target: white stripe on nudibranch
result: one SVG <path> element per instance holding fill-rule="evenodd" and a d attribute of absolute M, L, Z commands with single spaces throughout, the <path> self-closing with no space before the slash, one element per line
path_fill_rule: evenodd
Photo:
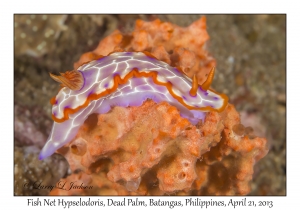
<path fill-rule="evenodd" d="M 222 111 L 225 107 L 227 103 L 227 96 L 215 92 L 210 90 L 204 90 L 199 86 L 194 95 L 189 94 L 192 87 L 192 80 L 182 73 L 177 69 L 142 52 L 117 52 L 97 60 L 95 60 L 83 65 L 77 69 L 82 75 L 84 79 L 84 84 L 80 90 L 72 90 L 67 87 L 62 88 L 57 95 L 53 104 L 52 112 L 52 116 L 55 121 L 49 138 L 40 155 L 40 160 L 51 155 L 58 149 L 73 139 L 78 131 L 79 128 L 91 113 L 97 113 L 102 114 L 107 112 L 114 106 L 140 106 L 148 97 L 158 103 L 162 101 L 166 101 L 177 108 L 180 112 L 182 117 L 187 118 L 191 123 L 195 124 L 205 117 L 205 111 Z M 115 80 L 118 76 L 122 79 L 126 78 L 134 72 L 134 77 L 128 79 L 125 84 L 115 84 Z M 109 94 L 107 90 L 111 91 Z"/>

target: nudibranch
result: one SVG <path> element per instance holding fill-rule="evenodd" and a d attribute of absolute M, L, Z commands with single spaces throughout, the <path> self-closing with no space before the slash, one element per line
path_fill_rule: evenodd
<path fill-rule="evenodd" d="M 214 68 L 209 74 L 206 81 L 199 86 L 195 74 L 192 80 L 188 77 L 178 68 L 173 67 L 166 63 L 158 60 L 150 54 L 145 52 L 116 52 L 89 62 L 81 66 L 76 70 L 70 71 L 65 73 L 60 76 L 49 75 L 55 80 L 61 83 L 64 87 L 60 89 L 56 97 L 51 100 L 53 106 L 52 111 L 52 117 L 54 121 L 51 133 L 47 141 L 40 154 L 39 158 L 43 159 L 51 155 L 58 149 L 73 139 L 76 135 L 80 127 L 91 113 L 96 113 L 101 114 L 109 112 L 115 106 L 120 106 L 124 107 L 133 106 L 141 106 L 146 99 L 151 99 L 157 103 L 165 101 L 174 106 L 180 111 L 181 116 L 187 119 L 194 125 L 205 118 L 205 112 L 212 111 L 223 111 L 228 102 L 227 96 L 209 89 L 214 73 Z"/>

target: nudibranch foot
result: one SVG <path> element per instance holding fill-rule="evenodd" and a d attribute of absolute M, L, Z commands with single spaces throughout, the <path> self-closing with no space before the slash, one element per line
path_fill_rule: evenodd
<path fill-rule="evenodd" d="M 91 113 L 105 114 L 115 106 L 120 106 L 124 107 L 133 106 L 141 106 L 145 100 L 151 99 L 157 103 L 165 101 L 174 106 L 180 111 L 181 116 L 189 120 L 192 124 L 196 124 L 205 118 L 205 112 L 210 111 L 221 111 L 226 107 L 228 99 L 227 96 L 208 89 L 213 77 L 214 69 L 210 73 L 207 80 L 202 86 L 198 85 L 196 76 L 194 76 L 193 81 L 175 68 L 170 66 L 166 63 L 158 60 L 141 52 L 117 52 L 97 60 L 92 61 L 79 67 L 77 71 L 82 75 L 84 83 L 80 89 L 72 89 L 67 86 L 61 89 L 53 102 L 52 116 L 55 121 L 48 141 L 41 153 L 40 158 L 42 159 L 51 155 L 58 149 L 72 140 L 76 135 L 80 127 Z"/>
<path fill-rule="evenodd" d="M 152 84 L 152 78 L 132 78 L 130 82 L 120 86 L 117 90 L 108 97 L 97 100 L 92 101 L 86 108 L 79 111 L 75 114 L 71 115 L 69 119 L 61 123 L 54 122 L 49 138 L 40 155 L 40 158 L 45 158 L 49 156 L 55 152 L 55 150 L 61 147 L 71 141 L 76 135 L 80 127 L 90 114 L 96 113 L 99 114 L 104 114 L 110 111 L 113 107 L 118 106 L 124 107 L 135 106 L 141 106 L 146 99 L 151 99 L 157 103 L 164 101 L 168 101 L 172 105 L 176 106 L 180 111 L 181 116 L 189 120 L 192 124 L 196 124 L 200 120 L 204 120 L 205 115 L 204 112 L 199 111 L 195 110 L 192 112 L 184 106 L 180 104 L 178 104 L 177 100 L 165 93 L 169 90 L 163 86 Z"/>

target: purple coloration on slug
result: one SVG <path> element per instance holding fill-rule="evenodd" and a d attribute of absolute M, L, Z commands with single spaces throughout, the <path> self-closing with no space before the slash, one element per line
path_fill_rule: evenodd
<path fill-rule="evenodd" d="M 188 120 L 194 125 L 205 118 L 205 112 L 212 110 L 211 107 L 218 111 L 223 109 L 227 102 L 227 97 L 223 95 L 209 90 L 205 91 L 199 87 L 195 96 L 191 96 L 189 93 L 192 87 L 192 80 L 180 72 L 175 68 L 170 66 L 166 63 L 149 57 L 141 52 L 117 52 L 97 60 L 92 61 L 79 67 L 78 70 L 84 77 L 84 84 L 81 89 L 76 91 L 65 87 L 60 90 L 55 99 L 58 103 L 53 105 L 52 112 L 55 116 L 55 121 L 50 135 L 46 144 L 40 154 L 39 158 L 43 159 L 51 155 L 58 149 L 72 140 L 76 135 L 80 127 L 91 113 L 103 114 L 108 112 L 115 106 L 120 106 L 124 107 L 133 106 L 141 106 L 146 99 L 152 99 L 157 103 L 165 101 L 174 106 L 180 111 L 180 115 Z M 118 74 L 122 80 L 131 72 L 135 68 L 139 75 L 156 72 L 156 82 L 152 77 L 139 76 L 130 78 L 125 84 L 114 84 L 114 77 Z M 85 104 L 90 94 L 99 95 L 115 87 L 114 91 L 95 100 L 90 100 L 87 106 Z M 76 112 L 65 117 L 64 107 L 68 107 Z M 165 85 L 169 83 L 171 86 Z"/>

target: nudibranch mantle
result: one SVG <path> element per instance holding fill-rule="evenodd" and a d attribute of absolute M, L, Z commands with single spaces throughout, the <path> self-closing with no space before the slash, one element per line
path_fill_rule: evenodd
<path fill-rule="evenodd" d="M 58 149 L 73 139 L 76 135 L 80 127 L 90 114 L 94 113 L 103 114 L 108 112 L 112 107 L 117 106 L 127 107 L 130 106 L 141 106 L 146 99 L 151 99 L 157 103 L 165 101 L 174 106 L 180 111 L 181 116 L 189 120 L 191 123 L 196 124 L 199 120 L 203 120 L 207 111 L 221 111 L 226 107 L 228 99 L 226 95 L 217 93 L 217 92 L 203 88 L 194 82 L 178 69 L 158 60 L 147 53 L 139 52 L 116 52 L 81 66 L 76 70 L 82 74 L 84 81 L 82 87 L 78 90 L 73 90 L 67 87 L 63 87 L 59 92 L 52 103 L 52 117 L 55 121 L 50 135 L 46 144 L 42 150 L 39 158 L 43 159 L 51 155 Z M 191 91 L 192 88 L 197 91 Z"/>

